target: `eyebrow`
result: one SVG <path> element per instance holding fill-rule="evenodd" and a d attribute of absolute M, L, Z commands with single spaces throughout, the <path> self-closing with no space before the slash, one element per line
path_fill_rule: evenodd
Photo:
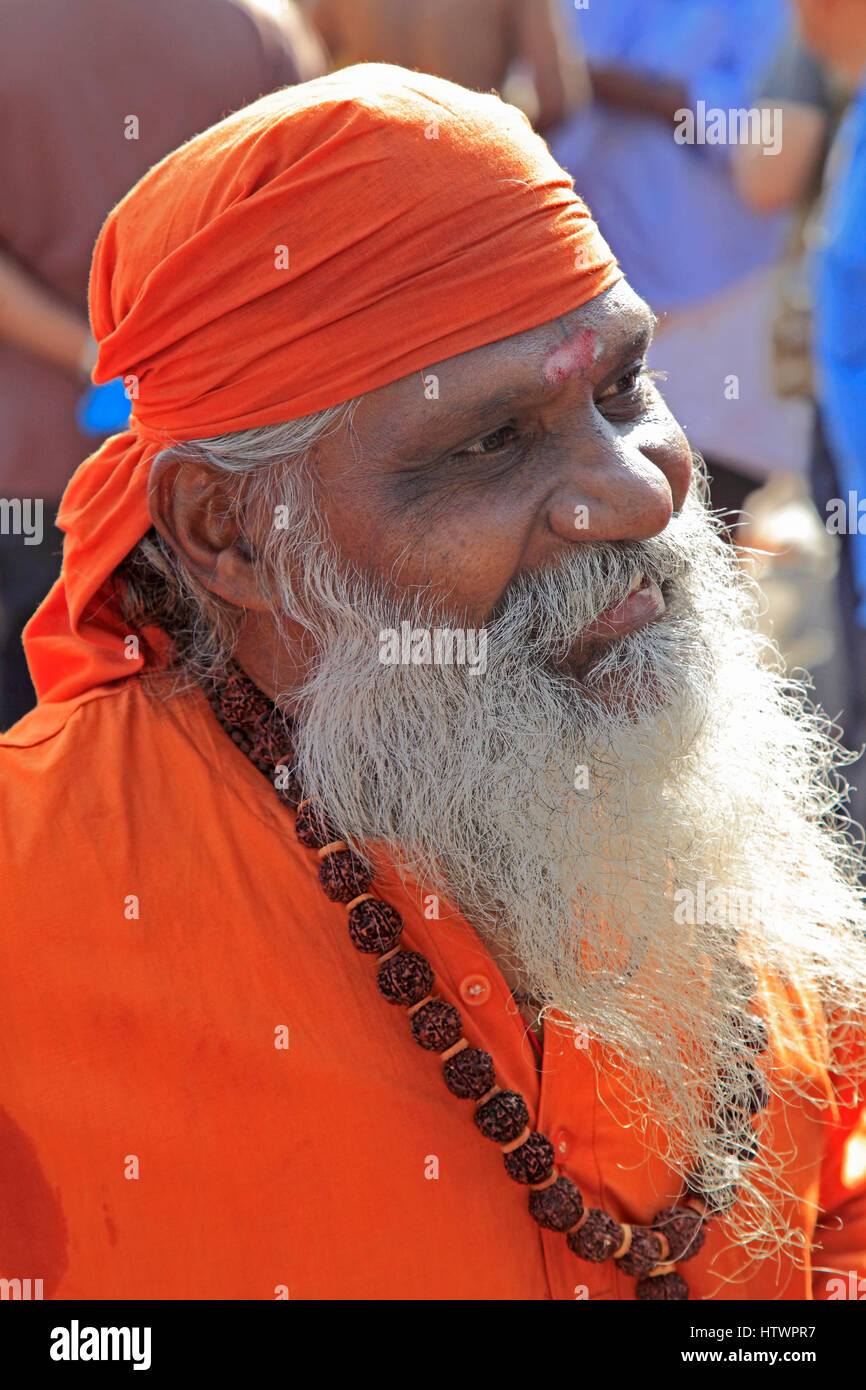
<path fill-rule="evenodd" d="M 457 404 L 438 418 L 441 423 L 446 426 L 454 425 L 471 431 L 473 427 L 478 428 L 492 415 L 498 415 L 512 407 L 514 403 L 535 391 L 534 385 L 526 383 L 519 387 L 498 392 L 479 401 Z"/>
<path fill-rule="evenodd" d="M 537 386 L 531 383 L 524 383 L 509 390 L 502 390 L 480 400 L 452 404 L 424 421 L 413 424 L 409 432 L 391 441 L 388 447 L 395 459 L 405 458 L 413 463 L 438 459 L 463 443 L 483 433 L 484 427 L 502 421 L 503 414 L 512 410 L 515 403 L 537 393 Z M 435 431 L 436 442 L 431 444 L 431 437 Z"/>
<path fill-rule="evenodd" d="M 537 394 L 540 382 L 526 382 L 518 386 L 498 392 L 481 400 L 456 404 L 436 413 L 435 421 L 437 432 L 441 437 L 446 432 L 459 432 L 453 443 L 459 443 L 479 432 L 485 424 L 513 407 L 515 403 Z M 610 349 L 617 354 L 616 363 L 611 370 L 642 348 L 647 349 L 659 321 L 659 317 L 650 311 L 650 316 L 619 346 Z M 428 427 L 427 422 L 413 427 L 410 437 L 395 442 L 393 447 L 397 453 L 413 453 L 422 446 L 418 436 L 424 434 Z M 440 444 L 429 451 L 431 458 L 447 452 L 454 444 Z"/>
<path fill-rule="evenodd" d="M 618 350 L 618 362 L 630 356 L 642 346 L 648 347 L 653 338 L 656 329 L 660 321 L 659 317 L 652 312 L 641 327 L 637 328 L 633 333 L 622 345 L 621 350 Z"/>

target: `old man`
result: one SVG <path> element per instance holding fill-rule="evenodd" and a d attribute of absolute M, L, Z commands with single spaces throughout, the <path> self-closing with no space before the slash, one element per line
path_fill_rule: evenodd
<path fill-rule="evenodd" d="M 266 98 L 219 124 L 155 167 L 112 213 L 98 240 L 90 289 L 99 379 L 125 378 L 132 425 L 81 465 L 63 500 L 64 574 L 26 632 L 39 705 L 0 742 L 3 870 L 0 1273 L 43 1280 L 46 1298 L 811 1299 L 866 1268 L 866 1164 L 860 1104 L 866 959 L 855 850 L 839 829 L 840 775 L 824 724 L 774 666 L 755 632 L 753 597 L 704 507 L 701 472 L 645 369 L 653 315 L 628 286 L 570 181 L 520 114 L 497 99 L 390 66 L 362 65 Z"/>

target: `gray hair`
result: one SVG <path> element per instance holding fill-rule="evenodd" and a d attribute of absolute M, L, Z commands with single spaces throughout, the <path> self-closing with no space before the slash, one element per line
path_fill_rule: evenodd
<path fill-rule="evenodd" d="M 311 499 L 310 463 L 320 440 L 346 426 L 354 440 L 353 423 L 358 398 L 294 420 L 196 440 L 172 443 L 157 456 L 207 465 L 223 482 L 227 517 L 236 523 L 241 541 L 249 551 L 264 589 L 272 579 L 270 559 L 274 545 L 287 544 L 294 529 L 309 521 L 304 512 Z M 234 653 L 242 627 L 243 611 L 216 595 L 190 573 L 181 556 L 153 526 L 114 571 L 122 620 L 141 637 L 144 628 L 157 627 L 168 635 L 174 648 L 168 667 L 182 683 L 220 676 Z M 276 509 L 283 509 L 285 523 L 275 530 Z M 265 546 L 256 549 L 253 536 L 266 534 Z"/>

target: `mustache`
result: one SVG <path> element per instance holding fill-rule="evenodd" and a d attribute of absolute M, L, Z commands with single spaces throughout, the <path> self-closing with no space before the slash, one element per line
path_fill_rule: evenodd
<path fill-rule="evenodd" d="M 686 508 L 675 514 L 663 533 L 638 541 L 578 542 L 550 568 L 521 576 L 505 591 L 493 610 L 487 625 L 490 648 L 518 643 L 544 660 L 566 656 L 583 630 L 607 610 L 626 598 L 637 571 L 663 589 L 669 607 L 675 607 L 679 588 L 715 538 L 705 513 Z"/>

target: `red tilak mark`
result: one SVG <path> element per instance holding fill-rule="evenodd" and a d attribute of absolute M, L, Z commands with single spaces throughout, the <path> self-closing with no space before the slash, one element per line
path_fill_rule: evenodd
<path fill-rule="evenodd" d="M 554 349 L 545 361 L 543 368 L 544 379 L 551 384 L 564 384 L 576 370 L 584 370 L 591 365 L 595 357 L 596 346 L 594 330 L 586 328 Z"/>

